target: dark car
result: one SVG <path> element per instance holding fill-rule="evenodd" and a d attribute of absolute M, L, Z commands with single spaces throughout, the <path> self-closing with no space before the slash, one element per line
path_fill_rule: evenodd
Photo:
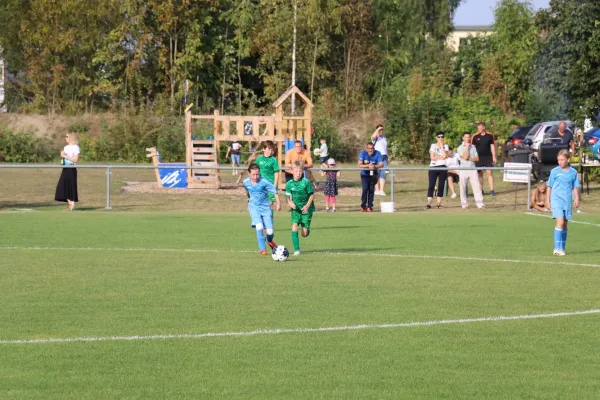
<path fill-rule="evenodd" d="M 524 139 L 527 134 L 531 129 L 534 125 L 529 125 L 525 126 L 518 127 L 512 131 L 508 138 L 505 142 L 503 148 L 503 159 L 507 159 L 509 151 L 522 148 L 522 143 Z"/>

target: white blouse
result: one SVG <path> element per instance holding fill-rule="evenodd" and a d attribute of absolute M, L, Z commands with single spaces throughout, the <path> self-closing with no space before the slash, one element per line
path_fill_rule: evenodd
<path fill-rule="evenodd" d="M 432 144 L 429 151 L 434 153 L 437 157 L 441 157 L 442 155 L 441 148 L 437 146 L 436 142 L 435 144 Z M 446 161 L 445 159 L 443 160 L 431 160 L 430 165 L 431 167 L 438 166 L 444 166 L 446 165 Z M 444 150 L 448 153 L 449 149 L 448 145 L 442 145 L 444 146 Z"/>
<path fill-rule="evenodd" d="M 63 150 L 67 156 L 67 157 L 72 158 L 80 154 L 80 147 L 77 145 L 66 145 Z M 65 165 L 74 165 L 75 163 L 65 159 Z"/>

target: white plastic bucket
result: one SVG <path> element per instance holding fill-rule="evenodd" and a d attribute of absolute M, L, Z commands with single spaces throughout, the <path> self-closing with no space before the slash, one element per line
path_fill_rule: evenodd
<path fill-rule="evenodd" d="M 390 213 L 394 212 L 394 208 L 395 204 L 394 202 L 381 202 L 380 204 L 382 213 Z"/>

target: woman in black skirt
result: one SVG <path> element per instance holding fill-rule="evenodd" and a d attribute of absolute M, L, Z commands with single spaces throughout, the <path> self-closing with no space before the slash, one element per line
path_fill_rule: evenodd
<path fill-rule="evenodd" d="M 78 199 L 77 178 L 77 168 L 63 168 L 56 190 L 55 197 L 55 201 L 67 202 L 68 204 L 67 210 L 71 211 L 73 210 Z M 67 144 L 61 152 L 61 164 L 66 165 L 77 165 L 80 150 L 77 137 L 75 133 L 67 133 L 66 137 L 65 137 Z"/>

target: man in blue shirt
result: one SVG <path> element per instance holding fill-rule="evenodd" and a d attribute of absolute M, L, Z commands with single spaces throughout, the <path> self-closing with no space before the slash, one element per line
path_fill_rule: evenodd
<path fill-rule="evenodd" d="M 251 217 L 252 225 L 256 230 L 256 235 L 261 255 L 267 255 L 265 240 L 263 233 L 263 228 L 266 228 L 266 240 L 272 249 L 276 247 L 275 241 L 273 243 L 274 236 L 273 219 L 269 194 L 270 193 L 274 194 L 276 205 L 276 210 L 280 212 L 281 208 L 280 199 L 275 186 L 267 180 L 260 176 L 260 167 L 255 163 L 251 163 L 248 168 L 249 177 L 244 180 L 243 184 L 248 196 L 248 209 Z"/>
<path fill-rule="evenodd" d="M 547 203 L 552 211 L 553 218 L 556 219 L 556 225 L 554 233 L 554 255 L 562 256 L 566 255 L 567 226 L 568 220 L 572 220 L 572 203 L 574 202 L 575 207 L 579 208 L 579 194 L 578 190 L 580 186 L 577 171 L 569 165 L 570 153 L 564 149 L 559 152 L 557 157 L 559 166 L 552 170 L 548 181 L 547 196 Z"/>
<path fill-rule="evenodd" d="M 374 149 L 374 143 L 368 142 L 365 150 L 361 151 L 358 161 L 358 166 L 361 170 L 361 177 L 362 189 L 361 206 L 362 212 L 372 212 L 375 186 L 378 180 L 378 170 L 383 167 L 383 160 L 380 152 Z"/>

